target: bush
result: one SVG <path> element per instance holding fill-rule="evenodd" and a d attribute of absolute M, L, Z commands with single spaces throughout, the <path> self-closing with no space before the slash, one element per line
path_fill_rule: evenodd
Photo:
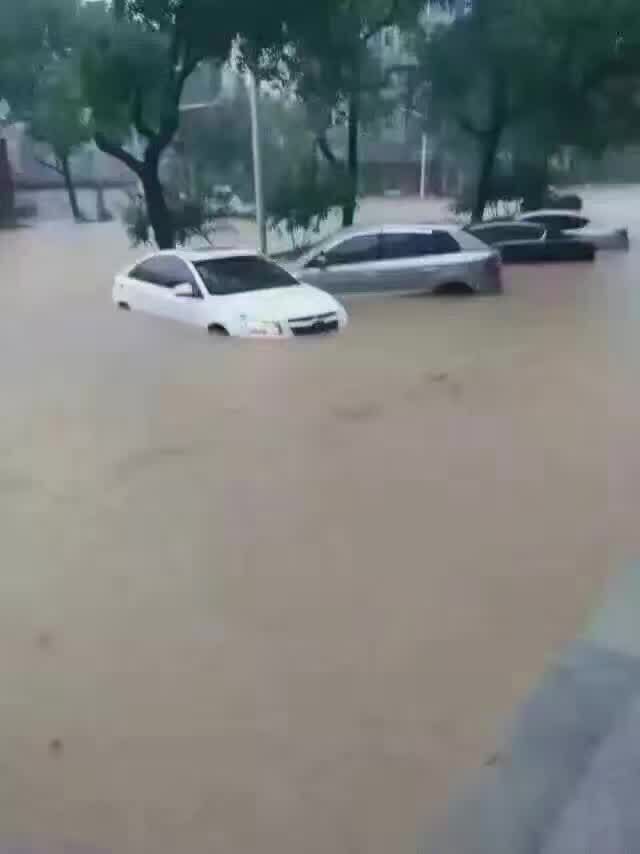
<path fill-rule="evenodd" d="M 503 218 L 508 218 L 518 213 L 522 202 L 522 192 L 514 176 L 496 175 L 491 179 L 487 203 L 487 212 L 490 219 Z M 459 214 L 470 214 L 473 208 L 477 189 L 475 183 L 466 182 L 460 194 L 454 203 L 454 211 Z"/>
<path fill-rule="evenodd" d="M 283 229 L 288 233 L 293 249 L 305 244 L 313 233 L 317 234 L 334 209 L 340 208 L 352 199 L 351 185 L 346 175 L 336 174 L 318 174 L 318 165 L 312 160 L 299 164 L 294 164 L 285 172 L 267 200 L 267 212 L 270 225 L 277 229 Z"/>
<path fill-rule="evenodd" d="M 215 221 L 226 213 L 208 193 L 195 198 L 189 198 L 168 192 L 167 200 L 175 231 L 175 237 L 177 245 L 184 245 L 194 237 L 200 237 L 210 244 L 215 230 Z M 128 203 L 123 212 L 123 220 L 132 245 L 136 246 L 153 243 L 153 239 L 151 226 L 144 197 L 137 193 L 130 193 Z"/>
<path fill-rule="evenodd" d="M 565 209 L 578 211 L 582 210 L 582 199 L 577 194 L 560 194 L 548 187 L 541 171 L 532 167 L 523 166 L 512 174 L 495 174 L 490 183 L 487 207 L 489 218 L 508 217 L 515 215 L 520 211 L 529 211 L 544 208 Z M 466 182 L 461 194 L 454 203 L 455 213 L 469 213 L 473 208 L 476 190 L 475 184 Z"/>

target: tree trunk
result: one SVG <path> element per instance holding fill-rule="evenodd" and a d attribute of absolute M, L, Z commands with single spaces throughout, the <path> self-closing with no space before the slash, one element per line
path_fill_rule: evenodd
<path fill-rule="evenodd" d="M 482 221 L 485 209 L 489 198 L 491 187 L 491 183 L 501 135 L 501 129 L 494 129 L 486 135 L 483 145 L 483 153 L 480 173 L 476 191 L 476 196 L 472 212 L 472 222 L 478 222 Z"/>
<path fill-rule="evenodd" d="M 15 191 L 11 166 L 8 156 L 8 148 L 6 140 L 0 137 L 0 223 L 11 225 L 15 222 Z"/>
<path fill-rule="evenodd" d="M 105 200 L 104 185 L 99 181 L 96 185 L 96 217 L 99 222 L 107 222 L 112 220 L 113 218 L 106 204 Z"/>
<path fill-rule="evenodd" d="M 84 220 L 83 216 L 78 203 L 76 191 L 70 167 L 69 156 L 60 157 L 60 165 L 73 217 L 76 222 L 80 222 Z"/>
<path fill-rule="evenodd" d="M 165 199 L 164 192 L 158 173 L 158 159 L 147 158 L 140 173 L 140 178 L 143 186 L 148 216 L 159 249 L 171 249 L 175 247 L 175 230 L 171 213 Z"/>
<path fill-rule="evenodd" d="M 157 138 L 148 146 L 143 162 L 136 158 L 120 145 L 112 142 L 103 133 L 96 133 L 95 140 L 99 149 L 122 162 L 136 175 L 142 184 L 147 212 L 157 245 L 161 249 L 170 249 L 175 247 L 175 229 L 171 213 L 165 199 L 164 192 L 159 176 L 159 163 L 161 154 L 173 135 L 172 131 L 163 138 Z"/>
<path fill-rule="evenodd" d="M 489 199 L 495 164 L 502 136 L 507 123 L 508 116 L 507 107 L 507 82 L 503 71 L 498 71 L 494 76 L 492 83 L 491 124 L 486 134 L 482 134 L 482 156 L 481 167 L 476 192 L 476 196 L 472 212 L 472 222 L 482 221 L 486 205 Z"/>
<path fill-rule="evenodd" d="M 343 206 L 343 227 L 353 226 L 358 188 L 359 168 L 359 134 L 360 112 L 359 93 L 356 89 L 350 96 L 348 111 L 348 148 L 347 169 L 348 179 L 350 183 L 350 201 Z"/>

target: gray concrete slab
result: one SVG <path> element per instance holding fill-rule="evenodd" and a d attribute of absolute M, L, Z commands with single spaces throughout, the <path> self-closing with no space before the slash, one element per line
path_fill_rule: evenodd
<path fill-rule="evenodd" d="M 542 854 L 635 854 L 640 851 L 640 700 L 636 699 L 627 713 L 600 747 L 574 796 L 563 812 L 544 849 Z"/>
<path fill-rule="evenodd" d="M 636 566 L 613 583 L 604 604 L 583 636 L 554 664 L 516 718 L 496 756 L 476 774 L 452 806 L 442 826 L 425 843 L 422 849 L 430 854 L 557 854 L 561 852 L 616 852 L 640 850 L 640 809 L 634 810 L 640 789 L 640 636 L 638 616 L 640 612 L 640 571 Z M 588 847 L 609 834 L 612 846 Z M 636 848 L 614 847 L 633 838 L 637 831 Z"/>

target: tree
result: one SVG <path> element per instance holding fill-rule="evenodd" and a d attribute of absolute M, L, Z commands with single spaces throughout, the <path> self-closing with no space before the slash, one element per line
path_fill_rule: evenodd
<path fill-rule="evenodd" d="M 472 215 L 473 220 L 482 219 L 500 146 L 507 128 L 516 122 L 521 111 L 531 111 L 536 108 L 530 99 L 538 100 L 534 84 L 538 68 L 536 51 L 519 18 L 521 3 L 508 0 L 476 0 L 472 14 L 458 19 L 453 23 L 438 28 L 425 40 L 420 58 L 424 76 L 430 87 L 430 111 L 432 120 L 438 122 L 452 122 L 473 141 L 479 152 L 479 165 Z"/>
<path fill-rule="evenodd" d="M 635 0 L 567 0 L 559 6 L 549 0 L 540 0 L 539 6 L 527 6 L 527 26 L 537 31 L 538 39 L 544 44 L 553 80 L 553 99 L 546 100 L 546 131 L 563 143 L 577 145 L 594 154 L 601 153 L 608 147 L 637 141 L 640 131 L 640 18 Z"/>
<path fill-rule="evenodd" d="M 202 58 L 202 52 L 180 35 L 172 3 L 145 3 L 138 13 L 144 18 L 133 20 L 115 21 L 106 9 L 87 9 L 86 45 L 83 58 L 83 77 L 95 128 L 95 141 L 99 149 L 119 160 L 135 173 L 142 185 L 149 216 L 156 241 L 161 248 L 173 247 L 175 241 L 174 228 L 159 176 L 160 160 L 178 129 L 180 97 L 186 80 Z M 140 136 L 144 150 L 137 155 L 131 149 L 131 128 Z M 130 4 L 126 10 L 133 16 L 137 4 Z"/>
<path fill-rule="evenodd" d="M 439 29 L 423 42 L 420 61 L 424 81 L 429 87 L 431 119 L 455 125 L 480 152 L 471 217 L 482 219 L 501 147 L 510 147 L 510 153 L 537 170 L 542 183 L 545 179 L 549 157 L 560 145 L 574 144 L 600 152 L 613 142 L 636 138 L 640 125 L 636 100 L 638 75 L 638 17 L 633 0 L 513 0 L 475 0 L 472 14 Z"/>
<path fill-rule="evenodd" d="M 332 169 L 349 187 L 348 199 L 343 208 L 343 226 L 353 224 L 359 177 L 359 134 L 361 125 L 372 113 L 372 104 L 383 106 L 382 92 L 387 76 L 372 48 L 374 38 L 386 28 L 415 20 L 425 4 L 420 0 L 329 0 L 308 10 L 305 19 L 294 21 L 289 30 L 294 48 L 288 56 L 288 63 L 300 96 L 307 105 L 316 137 L 318 149 Z M 347 132 L 347 146 L 346 161 L 341 161 L 331 147 L 327 133 L 336 111 L 343 114 Z"/>
<path fill-rule="evenodd" d="M 12 115 L 20 117 L 29 110 L 40 73 L 53 54 L 59 54 L 66 46 L 70 23 L 74 18 L 77 4 L 75 0 L 0 0 L 0 100 L 6 99 L 11 108 Z"/>
<path fill-rule="evenodd" d="M 34 139 L 48 144 L 53 155 L 53 160 L 39 160 L 46 166 L 63 176 L 73 216 L 76 221 L 84 219 L 79 207 L 70 164 L 71 157 L 74 151 L 91 140 L 92 132 L 86 116 L 86 103 L 81 87 L 77 69 L 71 60 L 53 61 L 44 72 L 36 88 L 35 101 L 29 126 L 29 132 Z"/>
<path fill-rule="evenodd" d="M 32 106 L 35 87 L 42 69 L 54 53 L 61 50 L 66 36 L 69 22 L 73 16 L 76 0 L 22 0 L 18 3 L 8 0 L 0 0 L 0 102 L 6 101 L 9 106 L 9 121 L 27 116 Z M 0 219 L 10 223 L 15 220 L 13 179 L 8 158 L 6 141 L 0 136 Z"/>
<path fill-rule="evenodd" d="M 142 184 L 149 217 L 158 245 L 164 248 L 174 246 L 175 230 L 160 178 L 160 161 L 179 128 L 181 99 L 186 80 L 205 59 L 221 64 L 228 59 L 233 46 L 237 45 L 257 60 L 265 47 L 283 43 L 283 17 L 298 6 L 291 0 L 279 0 L 279 4 L 259 4 L 254 0 L 136 0 L 121 0 L 113 9 L 97 3 L 87 4 L 84 11 L 88 22 L 83 74 L 96 128 L 95 142 L 102 151 L 118 159 L 134 172 Z M 139 137 L 141 151 L 131 151 L 131 128 Z"/>

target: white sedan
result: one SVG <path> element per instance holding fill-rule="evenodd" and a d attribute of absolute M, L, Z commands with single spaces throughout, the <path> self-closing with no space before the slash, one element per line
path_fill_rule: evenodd
<path fill-rule="evenodd" d="M 595 224 L 589 219 L 574 211 L 566 210 L 551 210 L 530 211 L 519 215 L 517 219 L 522 222 L 534 223 L 544 226 L 547 230 L 547 236 L 552 237 L 560 235 L 572 237 L 592 244 L 599 250 L 628 250 L 630 244 L 628 230 L 624 228 L 615 228 Z"/>
<path fill-rule="evenodd" d="M 153 253 L 116 276 L 113 291 L 113 300 L 119 308 L 141 311 L 177 320 L 207 329 L 212 333 L 242 337 L 285 338 L 338 331 L 347 325 L 348 317 L 344 308 L 334 297 L 315 287 L 302 283 L 278 265 L 255 253 L 239 251 L 205 251 L 199 252 L 171 250 Z"/>

